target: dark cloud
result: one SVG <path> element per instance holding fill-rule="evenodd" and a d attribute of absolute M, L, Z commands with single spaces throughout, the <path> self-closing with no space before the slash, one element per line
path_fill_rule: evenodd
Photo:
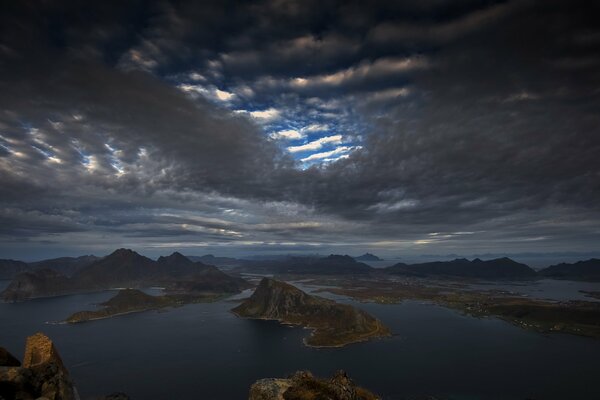
<path fill-rule="evenodd" d="M 49 255 L 49 248 L 105 250 L 120 244 L 152 249 L 179 248 L 298 250 L 365 248 L 393 252 L 590 250 L 599 239 L 600 205 L 600 61 L 600 32 L 594 25 L 600 13 L 595 2 L 525 1 L 439 1 L 419 2 L 369 2 L 369 6 L 332 1 L 306 2 L 281 1 L 233 2 L 105 2 L 83 5 L 76 2 L 10 2 L 2 5 L 0 20 L 0 247 L 13 249 L 18 241 Z"/>

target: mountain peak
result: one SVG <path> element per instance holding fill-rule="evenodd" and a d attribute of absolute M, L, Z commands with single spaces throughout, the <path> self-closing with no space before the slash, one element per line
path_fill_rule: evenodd
<path fill-rule="evenodd" d="M 138 253 L 130 249 L 123 248 L 119 248 L 112 253 L 107 256 L 108 257 L 125 257 L 140 256 Z"/>
<path fill-rule="evenodd" d="M 157 261 L 160 263 L 163 262 L 176 262 L 189 263 L 193 262 L 190 259 L 178 252 L 173 252 L 171 255 L 167 256 L 160 256 Z"/>
<path fill-rule="evenodd" d="M 354 257 L 355 260 L 360 261 L 384 261 L 381 258 L 371 253 L 367 253 L 369 252 L 357 257 Z"/>

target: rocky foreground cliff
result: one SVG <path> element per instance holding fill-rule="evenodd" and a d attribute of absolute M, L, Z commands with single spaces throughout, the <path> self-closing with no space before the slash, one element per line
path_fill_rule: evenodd
<path fill-rule="evenodd" d="M 249 400 L 314 400 L 318 399 L 331 400 L 377 400 L 379 397 L 365 389 L 358 386 L 352 381 L 344 371 L 337 371 L 331 379 L 321 379 L 314 376 L 309 372 L 305 371 L 300 371 L 286 379 L 280 379 L 274 378 L 262 379 L 253 384 L 250 390 Z"/>
<path fill-rule="evenodd" d="M 59 354 L 51 340 L 43 334 L 37 333 L 27 339 L 25 353 L 22 364 L 13 356 L 4 349 L 0 348 L 0 399 L 19 399 L 26 400 L 31 399 L 64 400 L 72 400 L 79 399 L 77 392 Z"/>
<path fill-rule="evenodd" d="M 390 331 L 382 322 L 365 312 L 349 305 L 339 304 L 334 301 L 316 296 L 312 296 L 287 283 L 267 278 L 263 278 L 251 297 L 232 310 L 234 314 L 245 318 L 275 320 L 288 324 L 297 325 L 313 329 L 313 333 L 304 341 L 307 345 L 315 347 L 340 347 L 348 344 L 391 335 Z"/>

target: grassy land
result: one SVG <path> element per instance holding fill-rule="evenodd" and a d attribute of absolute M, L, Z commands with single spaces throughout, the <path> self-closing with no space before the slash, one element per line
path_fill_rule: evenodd
<path fill-rule="evenodd" d="M 428 286 L 424 284 L 409 282 L 396 282 L 383 280 L 359 282 L 343 283 L 339 288 L 323 288 L 318 291 L 344 295 L 360 301 L 367 301 L 382 304 L 394 304 L 410 299 L 427 301 L 446 307 L 458 310 L 468 315 L 479 317 L 495 316 L 520 327 L 544 333 L 559 332 L 595 338 L 600 339 L 600 303 L 583 301 L 552 302 L 516 296 L 498 291 L 470 291 L 451 286 Z"/>

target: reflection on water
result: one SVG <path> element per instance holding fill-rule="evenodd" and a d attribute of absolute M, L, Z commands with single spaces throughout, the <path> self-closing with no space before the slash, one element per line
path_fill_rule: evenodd
<path fill-rule="evenodd" d="M 564 335 L 545 336 L 522 330 L 494 318 L 474 319 L 440 307 L 409 301 L 399 305 L 355 304 L 384 321 L 396 334 L 392 338 L 357 344 L 340 349 L 313 349 L 302 346 L 302 339 L 308 332 L 304 329 L 284 327 L 275 322 L 238 319 L 228 311 L 235 305 L 228 301 L 205 304 L 193 304 L 163 312 L 147 312 L 76 325 L 46 325 L 46 321 L 63 319 L 71 313 L 107 300 L 115 293 L 109 292 L 58 297 L 15 304 L 0 304 L 0 343 L 21 358 L 26 336 L 42 330 L 54 339 L 84 399 L 118 390 L 128 393 L 135 399 L 246 399 L 250 383 L 260 378 L 282 376 L 300 369 L 308 369 L 319 375 L 330 375 L 337 369 L 345 369 L 356 381 L 389 399 L 428 394 L 451 399 L 535 399 L 600 398 L 600 387 L 597 383 L 597 361 L 600 357 L 600 341 Z"/>

